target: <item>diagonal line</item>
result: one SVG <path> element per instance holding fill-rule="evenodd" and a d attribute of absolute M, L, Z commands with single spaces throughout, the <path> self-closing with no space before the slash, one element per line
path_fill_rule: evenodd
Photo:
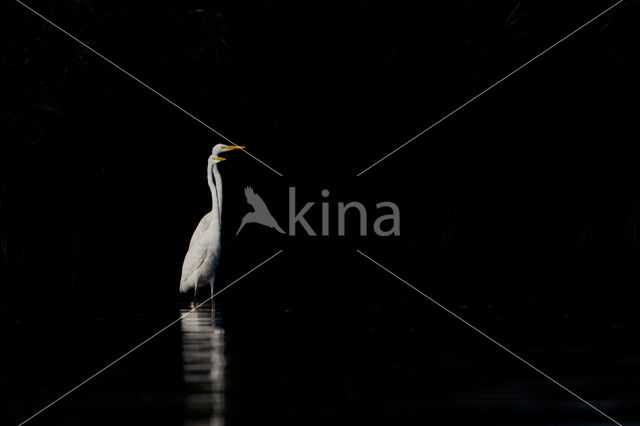
<path fill-rule="evenodd" d="M 209 301 L 269 261 L 284 251 L 280 250 L 244 274 L 211 296 L 203 302 L 194 307 L 189 311 L 170 323 L 128 351 L 95 373 L 91 376 L 68 391 L 19 424 L 18 426 L 22 426 L 70 394 L 90 381 L 121 360 L 147 343 L 154 338 L 192 313 L 198 308 Z"/>
<path fill-rule="evenodd" d="M 401 145 L 378 160 L 360 172 L 356 176 L 358 177 L 410 143 L 441 123 L 465 107 L 491 90 L 545 54 L 607 13 L 619 5 L 626 0 L 618 0 L 618 1 L 570 33 L 535 56 L 502 78 L 441 118 L 437 121 Z"/>
<path fill-rule="evenodd" d="M 359 250 L 355 250 L 360 254 L 367 259 L 394 277 L 402 282 L 415 291 L 420 294 L 439 307 L 501 348 L 555 384 L 581 401 L 611 421 L 617 425 L 621 426 L 623 425 L 612 418 L 592 404 L 575 393 L 545 373 L 503 345 L 461 317 L 443 305 L 408 282 L 375 260 L 365 254 Z"/>
<path fill-rule="evenodd" d="M 14 0 L 18 3 L 78 43 L 126 75 L 182 112 L 220 137 L 229 143 L 235 146 L 239 146 L 237 144 L 209 125 L 201 120 L 191 113 L 151 87 L 147 84 L 118 65 L 79 39 L 50 20 L 26 4 L 19 0 Z M 242 149 L 245 153 L 281 177 L 284 176 L 279 172 L 252 154 L 245 149 Z"/>

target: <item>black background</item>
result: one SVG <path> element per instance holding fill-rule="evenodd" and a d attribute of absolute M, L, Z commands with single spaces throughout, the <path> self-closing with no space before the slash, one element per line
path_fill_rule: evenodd
<path fill-rule="evenodd" d="M 639 2 L 626 2 L 361 176 L 355 175 L 612 4 L 602 1 L 390 2 L 183 1 L 175 2 L 33 1 L 34 8 L 283 174 L 283 178 L 241 152 L 229 152 L 220 167 L 225 187 L 223 251 L 217 279 L 220 289 L 280 249 L 282 253 L 220 296 L 217 306 L 226 319 L 230 371 L 229 424 L 364 421 L 403 424 L 539 424 L 580 424 L 607 420 L 543 378 L 533 389 L 517 387 L 518 380 L 539 376 L 355 252 L 360 249 L 589 400 L 607 401 L 601 408 L 620 422 L 638 421 L 638 386 L 640 163 L 637 132 Z M 212 146 L 223 140 L 12 0 L 5 2 L 0 17 L 2 53 L 0 226 L 3 354 L 0 381 L 13 395 L 2 403 L 8 424 L 19 422 L 172 320 L 189 297 L 177 294 L 181 263 L 194 227 L 210 207 L 205 162 Z M 179 331 L 170 331 L 33 422 L 71 424 L 106 421 L 134 422 L 137 415 L 160 423 L 180 424 L 183 413 L 174 408 L 180 398 Z M 286 230 L 288 187 L 296 187 L 298 203 L 316 202 L 308 221 L 319 232 L 321 189 L 330 190 L 332 237 L 284 236 L 253 224 L 234 236 L 247 207 L 242 190 L 252 185 Z M 335 236 L 338 202 L 359 201 L 369 207 L 369 237 L 358 237 L 356 221 L 348 222 L 347 237 Z M 401 210 L 401 236 L 375 237 L 372 231 L 376 202 L 393 200 Z M 501 403 L 493 390 L 495 382 L 515 387 Z M 520 391 L 535 396 L 519 403 L 508 398 Z"/>

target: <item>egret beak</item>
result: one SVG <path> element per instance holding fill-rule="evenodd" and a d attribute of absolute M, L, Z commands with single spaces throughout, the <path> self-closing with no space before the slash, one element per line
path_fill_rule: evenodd
<path fill-rule="evenodd" d="M 215 157 L 215 160 L 218 161 L 225 161 L 226 159 L 222 157 Z"/>
<path fill-rule="evenodd" d="M 247 147 L 243 146 L 232 145 L 228 145 L 227 144 L 226 149 L 230 150 L 237 149 L 244 149 Z"/>

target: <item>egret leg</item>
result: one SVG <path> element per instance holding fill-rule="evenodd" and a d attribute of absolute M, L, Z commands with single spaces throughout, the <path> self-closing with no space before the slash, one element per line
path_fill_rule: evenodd
<path fill-rule="evenodd" d="M 193 304 L 194 308 L 196 307 L 197 297 L 196 299 L 197 293 L 197 282 L 196 285 L 194 287 L 194 297 Z"/>
<path fill-rule="evenodd" d="M 212 310 L 214 307 L 214 298 L 213 300 L 214 294 L 214 289 L 213 282 L 210 283 L 211 295 L 211 304 Z"/>

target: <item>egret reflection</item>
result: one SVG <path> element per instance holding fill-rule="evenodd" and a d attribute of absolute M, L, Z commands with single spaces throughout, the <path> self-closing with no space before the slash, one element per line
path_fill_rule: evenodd
<path fill-rule="evenodd" d="M 185 387 L 185 402 L 186 412 L 185 425 L 192 426 L 220 426 L 225 424 L 225 370 L 226 362 L 224 354 L 225 346 L 225 340 L 224 329 L 220 326 L 221 322 L 220 314 L 215 312 L 215 308 L 203 306 L 183 318 L 181 322 L 183 355 L 183 380 Z M 188 313 L 190 309 L 181 309 L 181 314 Z"/>

